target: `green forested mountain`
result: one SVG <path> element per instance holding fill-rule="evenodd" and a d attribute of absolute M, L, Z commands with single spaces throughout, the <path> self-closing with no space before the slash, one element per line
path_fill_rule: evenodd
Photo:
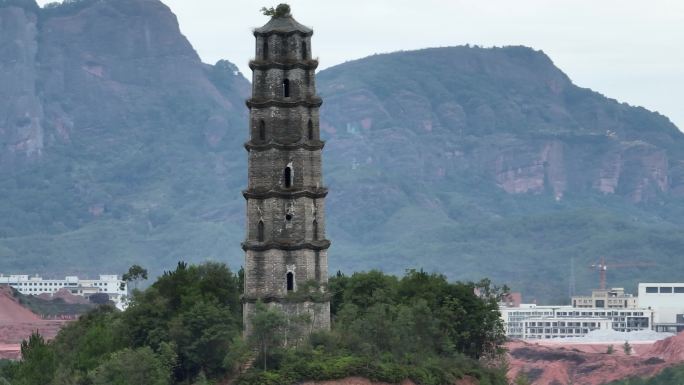
<path fill-rule="evenodd" d="M 597 276 L 586 267 L 603 255 L 612 262 L 651 262 L 651 268 L 609 271 L 609 285 L 634 288 L 637 280 L 680 280 L 676 273 L 684 266 L 682 221 L 684 209 L 684 137 L 665 116 L 621 103 L 575 85 L 544 53 L 525 47 L 452 47 L 377 55 L 320 71 L 317 86 L 323 99 L 322 124 L 327 145 L 324 154 L 325 179 L 330 188 L 328 213 L 331 270 L 349 271 L 376 268 L 397 274 L 413 266 L 441 272 L 454 279 L 477 279 L 487 276 L 539 300 L 563 300 L 567 294 L 570 260 L 574 260 L 579 291 L 596 286 Z M 244 205 L 240 191 L 246 184 L 246 109 L 243 102 L 249 93 L 249 83 L 231 62 L 204 65 L 180 31 L 172 11 L 157 0 L 83 0 L 41 10 L 30 0 L 0 0 L 0 229 L 0 273 L 91 274 L 122 271 L 134 262 L 160 273 L 180 260 L 223 260 L 238 268 L 243 256 L 238 244 L 243 237 Z M 253 39 L 249 34 L 233 39 Z"/>

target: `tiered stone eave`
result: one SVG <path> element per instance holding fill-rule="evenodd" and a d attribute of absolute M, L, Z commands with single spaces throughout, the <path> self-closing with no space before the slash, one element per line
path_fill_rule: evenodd
<path fill-rule="evenodd" d="M 276 142 L 271 140 L 265 143 L 255 143 L 251 141 L 244 143 L 244 146 L 247 151 L 266 151 L 272 149 L 291 151 L 302 149 L 313 151 L 321 150 L 325 147 L 325 142 L 320 140 L 312 140 L 302 141 L 295 143 L 288 143 L 288 144 Z"/>
<path fill-rule="evenodd" d="M 245 199 L 264 199 L 273 198 L 294 199 L 304 197 L 315 199 L 324 198 L 328 195 L 328 189 L 324 187 L 319 187 L 317 188 L 306 188 L 293 190 L 291 189 L 271 189 L 267 190 L 259 189 L 253 189 L 243 190 L 242 193 Z"/>
<path fill-rule="evenodd" d="M 321 240 L 299 241 L 294 242 L 285 240 L 274 240 L 263 242 L 248 240 L 242 242 L 241 246 L 244 251 L 264 251 L 273 249 L 286 251 L 305 250 L 309 250 L 320 251 L 329 249 L 331 242 L 326 239 L 319 239 Z"/>
<path fill-rule="evenodd" d="M 319 108 L 322 104 L 322 100 L 319 96 L 314 96 L 296 100 L 266 99 L 257 99 L 251 98 L 246 101 L 247 107 L 251 109 L 254 108 L 263 108 L 274 107 L 289 108 L 301 106 L 312 108 Z"/>
<path fill-rule="evenodd" d="M 297 68 L 307 70 L 313 70 L 317 69 L 318 65 L 318 60 L 313 59 L 305 60 L 292 60 L 282 61 L 262 60 L 258 60 L 254 59 L 249 62 L 249 67 L 253 70 L 263 70 L 274 69 L 289 70 Z"/>

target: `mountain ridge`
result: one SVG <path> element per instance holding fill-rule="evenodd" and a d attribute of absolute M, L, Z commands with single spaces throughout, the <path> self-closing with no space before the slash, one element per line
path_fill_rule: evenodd
<path fill-rule="evenodd" d="M 327 144 L 324 153 L 325 182 L 330 188 L 328 218 L 332 271 L 377 268 L 396 273 L 412 267 L 443 272 L 453 279 L 479 279 L 485 275 L 531 294 L 541 301 L 562 301 L 567 293 L 570 260 L 586 266 L 604 254 L 611 260 L 657 259 L 659 266 L 640 273 L 640 279 L 669 280 L 683 246 L 680 227 L 684 212 L 684 135 L 664 116 L 616 101 L 577 86 L 544 53 L 520 46 L 491 48 L 461 46 L 381 54 L 331 67 L 318 73 L 318 89 L 323 101 L 321 128 Z M 123 271 L 131 263 L 141 263 L 157 274 L 181 259 L 195 261 L 210 258 L 241 265 L 244 207 L 240 192 L 246 183 L 246 155 L 242 146 L 248 133 L 244 103 L 251 86 L 232 63 L 204 64 L 180 30 L 172 12 L 158 0 L 82 1 L 40 10 L 6 5 L 10 0 L 0 2 L 2 68 L 0 80 L 9 86 L 0 92 L 0 190 L 4 203 L 0 203 L 0 268 L 7 272 L 97 273 Z M 635 285 L 636 272 L 616 271 L 609 277 L 621 286 Z M 587 290 L 595 285 L 594 272 L 578 272 L 577 288 Z"/>

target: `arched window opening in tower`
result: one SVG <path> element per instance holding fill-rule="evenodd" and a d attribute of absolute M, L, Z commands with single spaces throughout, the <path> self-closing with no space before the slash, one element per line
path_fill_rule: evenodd
<path fill-rule="evenodd" d="M 289 79 L 284 79 L 283 82 L 283 95 L 285 98 L 290 97 L 290 83 Z"/>
<path fill-rule="evenodd" d="M 306 60 L 307 58 L 307 46 L 306 42 L 302 42 L 302 60 Z"/>
<path fill-rule="evenodd" d="M 262 141 L 266 140 L 266 129 L 264 120 L 260 120 L 259 127 L 259 139 Z"/>
<path fill-rule="evenodd" d="M 262 220 L 261 219 L 258 223 L 257 228 L 257 240 L 260 242 L 264 242 L 264 224 Z"/>
<path fill-rule="evenodd" d="M 288 188 L 292 187 L 293 181 L 292 169 L 289 165 L 285 168 L 284 173 L 284 179 L 285 187 Z"/>
<path fill-rule="evenodd" d="M 289 214 L 286 214 L 285 218 L 288 222 L 292 220 L 293 219 L 293 215 L 288 213 Z"/>
<path fill-rule="evenodd" d="M 308 138 L 309 140 L 313 140 L 313 135 L 314 137 L 313 130 L 313 124 L 311 119 L 309 119 L 308 122 Z"/>
<path fill-rule="evenodd" d="M 292 272 L 288 272 L 287 275 L 287 291 L 293 291 L 294 289 L 294 275 Z"/>
<path fill-rule="evenodd" d="M 263 59 L 266 60 L 268 59 L 268 42 L 267 37 L 263 37 L 263 45 L 262 49 Z"/>
<path fill-rule="evenodd" d="M 318 240 L 319 238 L 319 233 L 318 224 L 317 220 L 314 220 L 313 223 L 313 238 L 314 240 Z"/>

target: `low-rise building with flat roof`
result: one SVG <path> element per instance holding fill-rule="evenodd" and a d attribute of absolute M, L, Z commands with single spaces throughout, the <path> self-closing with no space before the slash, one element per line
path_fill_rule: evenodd
<path fill-rule="evenodd" d="M 39 276 L 19 275 L 10 275 L 8 276 L 0 275 L 0 284 L 9 285 L 15 289 L 20 293 L 26 295 L 36 295 L 46 294 L 53 295 L 61 290 L 66 290 L 71 294 L 88 298 L 92 295 L 102 293 L 108 295 L 109 299 L 114 302 L 115 306 L 120 309 L 125 309 L 125 297 L 127 293 L 127 284 L 116 275 L 100 275 L 98 279 L 81 279 L 76 276 L 68 276 L 63 279 L 45 279 Z"/>

